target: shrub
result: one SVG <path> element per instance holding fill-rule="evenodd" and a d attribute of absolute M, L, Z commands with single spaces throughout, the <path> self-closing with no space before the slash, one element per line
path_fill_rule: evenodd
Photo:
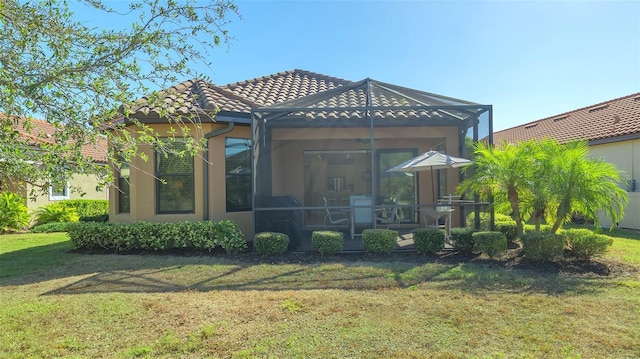
<path fill-rule="evenodd" d="M 79 217 L 75 208 L 66 205 L 59 202 L 55 202 L 39 208 L 36 214 L 36 225 L 40 225 L 53 222 L 79 222 Z"/>
<path fill-rule="evenodd" d="M 70 200 L 64 200 L 57 202 L 69 207 L 74 208 L 80 218 L 80 221 L 89 222 L 100 222 L 96 220 L 87 220 L 86 217 L 105 218 L 100 216 L 107 216 L 107 222 L 108 220 L 109 206 L 109 202 L 106 200 L 73 199 L 72 199 Z"/>
<path fill-rule="evenodd" d="M 109 215 L 107 214 L 99 214 L 101 215 L 85 216 L 79 216 L 79 221 L 82 222 L 92 222 L 105 223 L 109 221 Z"/>
<path fill-rule="evenodd" d="M 103 251 L 120 253 L 134 250 L 155 251 L 184 250 L 189 251 L 206 251 L 210 252 L 217 247 L 221 247 L 228 253 L 238 252 L 247 249 L 247 245 L 237 225 L 231 221 L 223 221 L 217 222 L 203 221 L 201 222 L 160 223 L 137 222 L 130 224 L 116 224 L 85 222 L 73 223 L 68 225 L 68 236 L 76 248 L 88 251 Z"/>
<path fill-rule="evenodd" d="M 398 232 L 394 230 L 384 229 L 365 229 L 362 234 L 364 249 L 369 252 L 381 254 L 389 253 L 396 248 L 398 235 Z"/>
<path fill-rule="evenodd" d="M 416 247 L 420 252 L 425 253 L 433 253 L 441 251 L 444 247 L 445 241 L 445 231 L 435 228 L 420 228 L 412 231 L 413 235 L 414 243 Z"/>
<path fill-rule="evenodd" d="M 587 229 L 568 229 L 561 232 L 561 235 L 565 237 L 565 242 L 570 249 L 572 254 L 578 258 L 585 260 L 597 255 L 601 255 L 607 252 L 614 241 L 608 236 L 595 233 Z"/>
<path fill-rule="evenodd" d="M 31 232 L 36 233 L 45 233 L 62 232 L 66 232 L 68 227 L 69 222 L 51 222 L 45 224 L 34 226 L 36 227 L 31 228 Z"/>
<path fill-rule="evenodd" d="M 254 246 L 256 251 L 259 255 L 266 256 L 282 254 L 286 252 L 288 248 L 289 240 L 288 235 L 282 233 L 272 232 L 262 232 L 256 234 L 254 238 Z"/>
<path fill-rule="evenodd" d="M 211 226 L 210 237 L 214 240 L 215 244 L 220 246 L 227 253 L 238 253 L 248 250 L 247 243 L 244 239 L 244 235 L 236 223 L 230 220 L 213 222 L 209 221 L 208 222 Z"/>
<path fill-rule="evenodd" d="M 343 233 L 335 231 L 314 231 L 312 234 L 312 243 L 314 250 L 318 252 L 322 255 L 335 253 L 341 250 L 343 246 Z"/>
<path fill-rule="evenodd" d="M 525 233 L 530 232 L 536 232 L 535 225 L 531 224 L 525 224 L 524 227 L 524 231 Z M 551 225 L 543 224 L 542 225 L 541 223 L 539 232 L 547 232 L 547 233 L 551 231 L 552 227 Z"/>
<path fill-rule="evenodd" d="M 7 192 L 0 192 L 0 233 L 22 229 L 28 226 L 30 218 L 24 198 L 21 197 L 13 193 Z"/>
<path fill-rule="evenodd" d="M 536 261 L 551 261 L 561 259 L 563 255 L 565 244 L 563 236 L 548 232 L 538 232 L 534 231 L 525 233 L 521 236 L 521 240 L 523 247 L 522 251 L 526 258 Z"/>
<path fill-rule="evenodd" d="M 490 212 L 480 212 L 480 231 L 490 231 Z M 503 222 L 511 222 L 516 223 L 509 215 L 507 215 L 500 213 L 494 213 L 494 223 Z M 475 216 L 475 212 L 472 212 L 467 215 L 466 219 L 466 223 L 467 227 L 474 228 Z"/>
<path fill-rule="evenodd" d="M 458 251 L 468 252 L 472 252 L 474 247 L 473 234 L 477 231 L 473 228 L 452 228 L 450 231 L 450 238 L 454 245 L 454 249 Z"/>
<path fill-rule="evenodd" d="M 503 221 L 499 222 L 495 222 L 495 227 L 496 231 L 503 233 L 507 239 L 508 242 L 515 242 L 517 238 L 517 226 L 515 222 L 516 221 L 501 222 Z"/>
<path fill-rule="evenodd" d="M 507 238 L 503 233 L 494 231 L 483 231 L 481 232 L 476 232 L 472 234 L 474 245 L 474 250 L 486 254 L 490 257 L 494 257 L 498 255 L 507 251 Z"/>

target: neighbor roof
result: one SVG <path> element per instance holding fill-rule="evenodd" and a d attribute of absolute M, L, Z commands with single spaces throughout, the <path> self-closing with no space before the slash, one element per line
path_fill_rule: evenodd
<path fill-rule="evenodd" d="M 33 118 L 28 125 L 25 118 L 20 116 L 14 116 L 12 119 L 12 130 L 17 132 L 21 140 L 26 144 L 32 146 L 37 146 L 43 144 L 54 144 L 56 137 L 56 126 L 48 122 Z M 103 163 L 107 163 L 107 141 L 105 137 L 99 136 L 96 144 L 92 144 L 88 143 L 83 145 L 81 150 L 83 155 L 88 158 L 92 158 L 96 162 Z"/>
<path fill-rule="evenodd" d="M 513 143 L 535 139 L 551 138 L 563 143 L 578 140 L 587 140 L 591 142 L 607 142 L 630 138 L 640 138 L 640 93 L 633 94 L 546 118 L 493 133 L 493 142 L 497 144 L 501 142 Z"/>

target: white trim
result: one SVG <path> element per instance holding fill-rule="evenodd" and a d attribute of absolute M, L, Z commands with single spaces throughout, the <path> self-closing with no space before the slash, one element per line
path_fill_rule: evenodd
<path fill-rule="evenodd" d="M 69 199 L 70 197 L 70 188 L 69 183 L 67 180 L 65 188 L 62 195 L 54 195 L 53 190 L 53 186 L 49 186 L 49 200 L 52 201 Z"/>

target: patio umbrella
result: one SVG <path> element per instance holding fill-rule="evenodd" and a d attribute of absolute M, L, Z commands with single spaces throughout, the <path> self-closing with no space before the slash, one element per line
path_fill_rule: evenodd
<path fill-rule="evenodd" d="M 409 173 L 427 170 L 431 171 L 432 194 L 435 202 L 435 191 L 433 174 L 433 170 L 441 169 L 456 168 L 464 166 L 471 163 L 471 161 L 467 159 L 452 156 L 435 151 L 429 151 L 422 154 L 387 170 L 387 172 L 402 172 Z"/>

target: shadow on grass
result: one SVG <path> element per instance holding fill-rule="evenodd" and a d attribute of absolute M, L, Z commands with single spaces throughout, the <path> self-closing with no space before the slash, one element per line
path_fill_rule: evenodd
<path fill-rule="evenodd" d="M 561 265 L 549 264 L 541 267 L 528 263 L 522 264 L 454 253 L 435 255 L 420 255 L 414 252 L 395 253 L 383 256 L 376 256 L 364 253 L 353 253 L 322 257 L 317 255 L 291 253 L 278 257 L 262 258 L 252 254 L 224 255 L 143 255 L 83 254 L 71 252 L 68 242 L 64 242 L 0 254 L 0 286 L 35 284 L 51 280 L 64 279 L 65 284 L 42 294 L 49 295 L 120 292 L 127 293 L 152 293 L 194 291 L 265 291 L 329 289 L 340 290 L 369 290 L 435 288 L 475 293 L 488 291 L 545 293 L 550 294 L 597 292 L 615 286 L 615 281 L 600 280 L 605 276 L 574 276 L 565 274 Z"/>

